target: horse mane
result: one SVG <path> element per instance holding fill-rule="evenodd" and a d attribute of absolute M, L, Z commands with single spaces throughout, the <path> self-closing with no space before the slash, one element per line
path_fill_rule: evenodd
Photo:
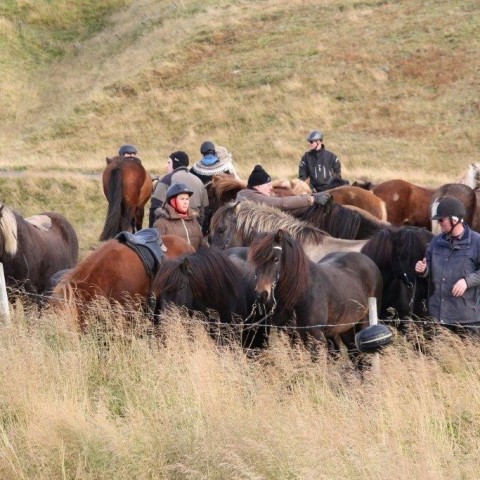
<path fill-rule="evenodd" d="M 281 232 L 282 261 L 280 271 L 280 275 L 277 286 L 277 298 L 281 299 L 282 305 L 284 309 L 291 310 L 297 304 L 299 299 L 304 295 L 308 288 L 309 276 L 309 261 L 300 244 L 295 241 L 286 231 L 281 230 L 269 233 L 257 237 L 250 248 L 248 256 L 249 260 L 259 267 L 274 260 L 274 247 L 277 246 L 277 235 Z"/>
<path fill-rule="evenodd" d="M 410 226 L 395 228 L 386 228 L 379 231 L 365 244 L 361 251 L 373 260 L 381 270 L 391 266 L 396 254 L 398 258 L 405 259 L 415 262 L 419 259 L 424 257 L 427 245 L 433 236 L 433 234 L 427 230 L 422 228 Z"/>
<path fill-rule="evenodd" d="M 297 219 L 275 207 L 269 205 L 256 203 L 246 200 L 237 204 L 235 210 L 237 221 L 237 230 L 241 238 L 251 241 L 258 232 L 269 232 L 281 229 L 287 232 L 294 239 L 301 243 L 307 242 L 322 243 L 325 236 L 329 236 L 327 233 L 315 227 L 306 221 Z"/>
<path fill-rule="evenodd" d="M 12 210 L 3 204 L 0 204 L 0 230 L 3 236 L 3 243 L 2 247 L 3 253 L 13 257 L 17 252 L 18 247 L 17 234 L 17 223 L 15 215 Z"/>
<path fill-rule="evenodd" d="M 221 173 L 212 176 L 211 185 L 215 193 L 216 198 L 219 200 L 223 199 L 226 194 L 229 194 L 229 196 L 233 193 L 237 193 L 241 190 L 246 188 L 247 186 L 245 182 L 229 174 Z"/>
<path fill-rule="evenodd" d="M 232 298 L 236 298 L 243 293 L 239 291 L 238 282 L 245 275 L 230 258 L 222 251 L 214 246 L 191 254 L 164 262 L 160 267 L 155 278 L 153 290 L 159 294 L 183 288 L 187 277 L 194 298 L 208 298 L 210 303 L 217 305 L 223 305 Z M 183 267 L 185 260 L 187 265 L 186 271 Z"/>
<path fill-rule="evenodd" d="M 293 196 L 305 194 L 311 195 L 312 192 L 309 184 L 299 179 L 293 179 L 291 180 L 287 179 L 285 180 L 276 180 L 272 182 L 272 189 L 274 194 L 281 197 L 288 196 Z"/>

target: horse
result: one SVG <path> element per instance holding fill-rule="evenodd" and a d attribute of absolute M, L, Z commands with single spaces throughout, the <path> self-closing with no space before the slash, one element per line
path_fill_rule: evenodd
<path fill-rule="evenodd" d="M 301 244 L 308 257 L 314 261 L 318 261 L 330 252 L 337 251 L 360 251 L 368 240 L 347 240 L 332 237 L 327 233 L 315 227 L 311 223 L 297 219 L 286 213 L 272 206 L 246 201 L 240 202 L 231 202 L 221 207 L 212 218 L 211 227 L 211 244 L 222 249 L 227 249 L 231 247 L 249 246 L 258 233 L 265 233 L 282 229 L 286 231 Z"/>
<path fill-rule="evenodd" d="M 382 296 L 382 276 L 376 264 L 364 254 L 357 252 L 332 252 L 317 263 L 311 261 L 306 255 L 301 245 L 286 232 L 280 230 L 256 237 L 250 248 L 248 258 L 255 270 L 256 282 L 255 289 L 257 302 L 264 305 L 271 315 L 269 320 L 273 326 L 290 327 L 307 344 L 311 337 L 320 343 L 327 339 L 334 350 L 338 351 L 342 342 L 353 358 L 355 347 L 354 334 L 369 325 L 368 306 L 369 297 L 375 297 L 378 305 Z"/>
<path fill-rule="evenodd" d="M 152 192 L 152 179 L 143 166 L 140 159 L 136 157 L 117 156 L 112 158 L 106 158 L 106 167 L 102 175 L 103 190 L 108 203 L 107 217 L 99 240 L 104 241 L 112 238 L 121 231 L 135 232 L 141 229 L 144 216 L 144 206 L 151 196 Z"/>
<path fill-rule="evenodd" d="M 427 279 L 419 277 L 415 271 L 415 264 L 425 256 L 426 248 L 434 235 L 428 229 L 410 226 L 383 229 L 371 238 L 360 251 L 373 260 L 380 270 L 382 274 L 384 288 L 379 317 L 385 319 L 394 316 L 401 319 L 416 317 L 422 320 L 428 316 L 426 305 L 429 285 Z M 404 323 L 400 321 L 400 327 L 403 328 Z"/>
<path fill-rule="evenodd" d="M 73 313 L 78 320 L 80 329 L 85 330 L 88 325 L 88 318 L 86 306 L 99 298 L 105 299 L 112 304 L 117 303 L 123 306 L 134 305 L 144 307 L 151 295 L 153 278 L 148 274 L 142 260 L 131 248 L 115 239 L 111 239 L 101 245 L 71 270 L 65 273 L 53 290 L 52 294 L 51 305 L 55 307 L 62 307 L 73 308 Z M 194 252 L 194 248 L 182 238 L 172 235 L 165 235 L 161 237 L 165 259 L 171 259 L 181 255 Z"/>
<path fill-rule="evenodd" d="M 375 185 L 372 190 L 373 194 L 380 198 L 385 203 L 387 215 L 387 219 L 393 226 L 410 225 L 430 229 L 430 207 L 436 189 L 419 186 L 400 179 L 393 179 Z"/>
<path fill-rule="evenodd" d="M 233 260 L 224 252 L 216 248 L 212 247 L 183 257 L 168 261 L 161 265 L 154 280 L 153 287 L 153 292 L 157 299 L 157 313 L 163 310 L 169 305 L 183 306 L 192 311 L 198 311 L 205 315 L 211 327 L 216 323 L 223 331 L 225 326 L 246 322 L 240 329 L 243 347 L 256 349 L 265 346 L 266 334 L 264 326 L 251 324 L 257 319 L 254 315 L 250 315 L 255 298 L 253 273 L 245 261 L 239 259 Z"/>
<path fill-rule="evenodd" d="M 4 204 L 0 204 L 0 260 L 3 264 L 6 286 L 11 289 L 34 295 L 42 294 L 47 287 L 50 278 L 56 271 L 73 267 L 77 262 L 79 250 L 79 242 L 74 228 L 66 218 L 56 212 L 45 212 L 29 218 L 24 218 Z M 41 302 L 39 297 L 36 302 Z"/>
<path fill-rule="evenodd" d="M 387 220 L 387 215 L 385 203 L 378 197 L 374 195 L 369 191 L 357 186 L 346 185 L 324 191 L 331 195 L 335 203 L 342 205 L 352 205 L 361 208 L 361 209 L 370 213 L 375 216 L 378 220 L 385 221 Z"/>
<path fill-rule="evenodd" d="M 475 163 L 471 163 L 468 168 L 466 173 L 462 175 L 458 178 L 457 183 L 459 183 L 467 185 L 474 190 L 480 190 L 480 168 L 479 164 Z"/>
<path fill-rule="evenodd" d="M 431 209 L 441 198 L 450 197 L 458 199 L 464 205 L 466 214 L 463 220 L 475 231 L 480 232 L 480 198 L 479 200 L 480 191 L 474 190 L 466 184 L 454 183 L 445 184 L 434 191 Z M 431 222 L 431 230 L 436 233 L 440 232 L 437 221 L 433 220 Z"/>
<path fill-rule="evenodd" d="M 351 205 L 342 205 L 335 203 L 332 199 L 324 205 L 315 205 L 300 208 L 290 211 L 291 215 L 298 219 L 306 221 L 312 225 L 325 231 L 333 237 L 352 240 L 367 239 L 382 228 L 390 226 L 389 222 L 382 221 L 370 213 L 358 207 Z"/>

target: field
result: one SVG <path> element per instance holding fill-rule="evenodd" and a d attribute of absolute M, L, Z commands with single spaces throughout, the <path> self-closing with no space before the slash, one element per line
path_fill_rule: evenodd
<path fill-rule="evenodd" d="M 473 0 L 340 1 L 104 0 L 7 0 L 0 5 L 0 112 L 0 183 L 1 201 L 26 216 L 46 210 L 61 212 L 76 226 L 83 256 L 97 245 L 107 208 L 98 178 L 109 155 L 114 155 L 122 143 L 133 143 L 151 174 L 162 174 L 167 154 L 180 148 L 198 160 L 200 144 L 208 138 L 232 151 L 239 174 L 245 179 L 255 164 L 261 163 L 274 178 L 294 178 L 309 130 L 324 130 L 326 147 L 341 157 L 344 178 L 379 181 L 400 177 L 421 185 L 436 186 L 456 180 L 478 156 L 480 143 L 479 4 Z M 399 336 L 381 357 L 381 372 L 360 381 L 345 361 L 313 363 L 303 348 L 291 348 L 283 337 L 275 335 L 270 349 L 253 361 L 234 346 L 218 348 L 197 325 L 188 323 L 181 311 L 172 313 L 160 339 L 146 334 L 145 320 L 139 317 L 136 335 L 123 325 L 121 312 L 100 309 L 102 317 L 112 328 L 78 337 L 65 318 L 39 312 L 17 301 L 12 306 L 12 326 L 0 330 L 0 478 L 33 478 L 177 478 L 334 479 L 369 478 L 477 478 L 480 467 L 480 363 L 478 347 L 447 335 L 437 337 L 421 352 Z"/>

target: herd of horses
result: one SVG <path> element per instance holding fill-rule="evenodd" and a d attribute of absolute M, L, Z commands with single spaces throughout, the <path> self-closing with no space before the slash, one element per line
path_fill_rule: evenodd
<path fill-rule="evenodd" d="M 441 197 L 454 196 L 463 202 L 467 211 L 466 220 L 475 230 L 480 230 L 479 169 L 473 164 L 463 180 L 433 189 L 417 186 L 403 180 L 392 180 L 373 185 L 367 183 L 343 186 L 329 191 L 331 198 L 326 205 L 314 205 L 286 213 L 266 205 L 235 201 L 236 193 L 246 184 L 227 175 L 216 175 L 208 186 L 212 213 L 208 248 L 196 252 L 182 238 L 166 235 L 157 242 L 162 247 L 154 268 L 148 266 L 144 256 L 155 256 L 143 243 L 137 250 L 117 236 L 129 231 L 131 239 L 141 232 L 145 205 L 152 193 L 152 180 L 138 158 L 108 158 L 102 181 L 108 208 L 100 245 L 78 264 L 79 242 L 72 225 L 61 215 L 49 211 L 26 220 L 4 205 L 0 205 L 0 257 L 9 291 L 38 295 L 43 303 L 48 295 L 49 308 L 68 308 L 82 331 L 88 330 L 90 320 L 85 306 L 101 296 L 110 302 L 139 307 L 156 323 L 172 304 L 203 313 L 211 325 L 234 325 L 240 329 L 241 342 L 246 348 L 266 347 L 271 328 L 284 329 L 308 343 L 311 339 L 325 343 L 335 352 L 344 344 L 351 355 L 355 352 L 355 334 L 368 325 L 368 298 L 376 297 L 380 319 L 397 318 L 400 322 L 427 318 L 426 302 L 430 285 L 415 274 L 415 263 L 422 258 L 435 230 L 430 221 L 430 206 Z M 276 182 L 275 195 L 291 195 L 309 191 L 302 182 Z"/>

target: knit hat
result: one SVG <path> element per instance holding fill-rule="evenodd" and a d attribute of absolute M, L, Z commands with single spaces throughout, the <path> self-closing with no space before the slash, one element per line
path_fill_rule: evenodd
<path fill-rule="evenodd" d="M 248 179 L 248 187 L 253 187 L 265 184 L 271 182 L 271 178 L 268 174 L 262 167 L 261 165 L 256 165 L 253 170 Z"/>
<path fill-rule="evenodd" d="M 180 167 L 187 167 L 189 164 L 189 158 L 188 156 L 185 152 L 181 151 L 174 151 L 176 152 L 171 153 L 169 157 L 172 161 L 173 170 L 174 170 Z"/>

